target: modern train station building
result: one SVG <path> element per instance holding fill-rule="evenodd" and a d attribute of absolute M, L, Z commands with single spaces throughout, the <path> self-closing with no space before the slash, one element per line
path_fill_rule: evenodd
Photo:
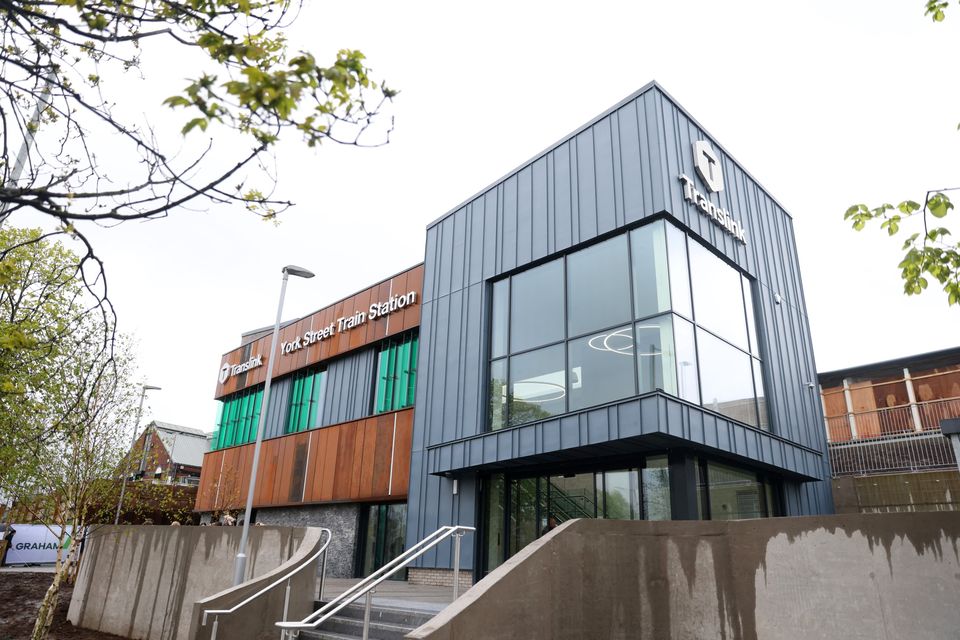
<path fill-rule="evenodd" d="M 428 225 L 424 263 L 284 326 L 279 345 L 270 345 L 269 329 L 251 332 L 222 361 L 215 395 L 222 407 L 212 451 L 205 456 L 197 509 L 206 513 L 243 506 L 259 411 L 268 411 L 254 504 L 257 522 L 329 526 L 335 535 L 337 575 L 363 575 L 446 523 L 477 527 L 464 541 L 461 568 L 475 581 L 559 523 L 572 518 L 661 519 L 735 519 L 832 513 L 825 431 L 791 217 L 714 139 L 656 84 L 649 85 Z M 444 584 L 452 579 L 453 546 L 445 543 L 409 570 L 409 580 Z M 260 404 L 269 350 L 279 349 L 269 407 Z"/>

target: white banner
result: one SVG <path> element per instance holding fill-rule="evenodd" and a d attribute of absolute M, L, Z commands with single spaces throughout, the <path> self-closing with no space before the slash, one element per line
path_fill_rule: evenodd
<path fill-rule="evenodd" d="M 56 563 L 58 541 L 56 536 L 45 526 L 41 525 L 13 524 L 15 533 L 11 541 L 11 545 L 6 555 L 6 564 L 33 564 Z M 72 537 L 72 527 L 68 527 L 68 536 L 64 543 L 68 550 Z"/>

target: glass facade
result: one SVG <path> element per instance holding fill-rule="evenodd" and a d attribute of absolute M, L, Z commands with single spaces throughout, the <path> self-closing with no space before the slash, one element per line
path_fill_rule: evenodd
<path fill-rule="evenodd" d="M 671 518 L 669 468 L 665 454 L 643 458 L 640 467 L 571 474 L 528 477 L 513 477 L 497 474 L 489 476 L 485 483 L 484 516 L 485 528 L 485 569 L 490 571 L 531 542 L 567 520 L 577 518 L 595 518 L 637 520 L 662 520 Z"/>
<path fill-rule="evenodd" d="M 321 413 L 325 391 L 326 371 L 320 370 L 295 375 L 290 393 L 290 408 L 285 433 L 293 433 L 310 429 L 320 426 Z"/>
<path fill-rule="evenodd" d="M 493 430 L 519 425 L 657 390 L 682 398 L 754 427 L 768 428 L 761 362 L 750 280 L 672 224 L 662 219 L 493 283 L 492 290 L 488 429 Z"/>
<path fill-rule="evenodd" d="M 376 385 L 374 397 L 374 413 L 381 413 L 405 408 L 413 405 L 415 397 L 417 359 L 419 342 L 417 334 L 409 334 L 404 337 L 388 341 L 382 345 L 378 357 Z"/>
<path fill-rule="evenodd" d="M 366 506 L 362 512 L 356 572 L 357 577 L 366 577 L 403 553 L 406 530 L 406 503 L 393 503 L 391 504 L 375 504 Z M 406 571 L 404 570 L 392 575 L 391 580 L 406 580 Z"/>
<path fill-rule="evenodd" d="M 484 479 L 483 516 L 483 568 L 487 573 L 530 543 L 569 519 L 590 518 L 633 520 L 668 520 L 672 518 L 671 473 L 667 455 L 659 454 L 638 458 L 639 466 L 556 475 L 520 476 L 493 474 Z M 769 517 L 780 513 L 778 484 L 754 471 L 701 459 L 696 461 L 698 512 L 699 518 L 721 520 Z"/>
<path fill-rule="evenodd" d="M 768 517 L 779 514 L 780 510 L 777 504 L 779 492 L 771 481 L 755 472 L 711 461 L 701 460 L 699 464 L 698 497 L 698 508 L 701 519 L 723 520 L 746 519 Z"/>
<path fill-rule="evenodd" d="M 212 450 L 253 442 L 256 438 L 256 432 L 261 406 L 263 387 L 261 386 L 239 392 L 221 403 L 218 412 L 217 427 L 211 442 Z"/>

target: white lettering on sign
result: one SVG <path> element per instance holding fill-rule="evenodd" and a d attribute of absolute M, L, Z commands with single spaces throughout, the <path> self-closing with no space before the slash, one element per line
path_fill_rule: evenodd
<path fill-rule="evenodd" d="M 228 362 L 223 364 L 220 369 L 219 378 L 220 385 L 225 383 L 228 378 L 258 367 L 262 366 L 262 355 L 256 355 L 245 362 L 237 365 L 232 365 Z"/>
<path fill-rule="evenodd" d="M 290 354 L 332 337 L 340 332 L 348 331 L 363 325 L 367 322 L 381 318 L 416 304 L 417 300 L 417 294 L 414 290 L 405 294 L 392 296 L 386 301 L 371 304 L 367 310 L 363 311 L 357 310 L 352 315 L 340 317 L 321 329 L 308 331 L 288 342 L 282 342 L 280 346 L 280 353 L 284 355 Z"/>
<path fill-rule="evenodd" d="M 683 186 L 685 200 L 697 206 L 701 213 L 711 218 L 713 222 L 746 245 L 744 226 L 730 214 L 727 210 L 715 205 L 702 193 L 696 189 L 692 180 L 685 175 L 680 175 L 679 179 Z"/>

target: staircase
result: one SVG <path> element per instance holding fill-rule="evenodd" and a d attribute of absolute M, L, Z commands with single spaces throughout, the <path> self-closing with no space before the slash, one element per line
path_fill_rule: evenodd
<path fill-rule="evenodd" d="M 436 615 L 436 611 L 431 611 L 401 608 L 393 606 L 371 606 L 370 618 L 369 640 L 402 640 L 406 634 L 422 625 Z M 360 640 L 363 636 L 364 606 L 360 604 L 353 604 L 344 608 L 335 616 L 324 622 L 321 627 L 315 630 L 301 630 L 299 637 L 304 640 Z M 318 609 L 327 602 L 317 601 L 314 606 Z"/>

